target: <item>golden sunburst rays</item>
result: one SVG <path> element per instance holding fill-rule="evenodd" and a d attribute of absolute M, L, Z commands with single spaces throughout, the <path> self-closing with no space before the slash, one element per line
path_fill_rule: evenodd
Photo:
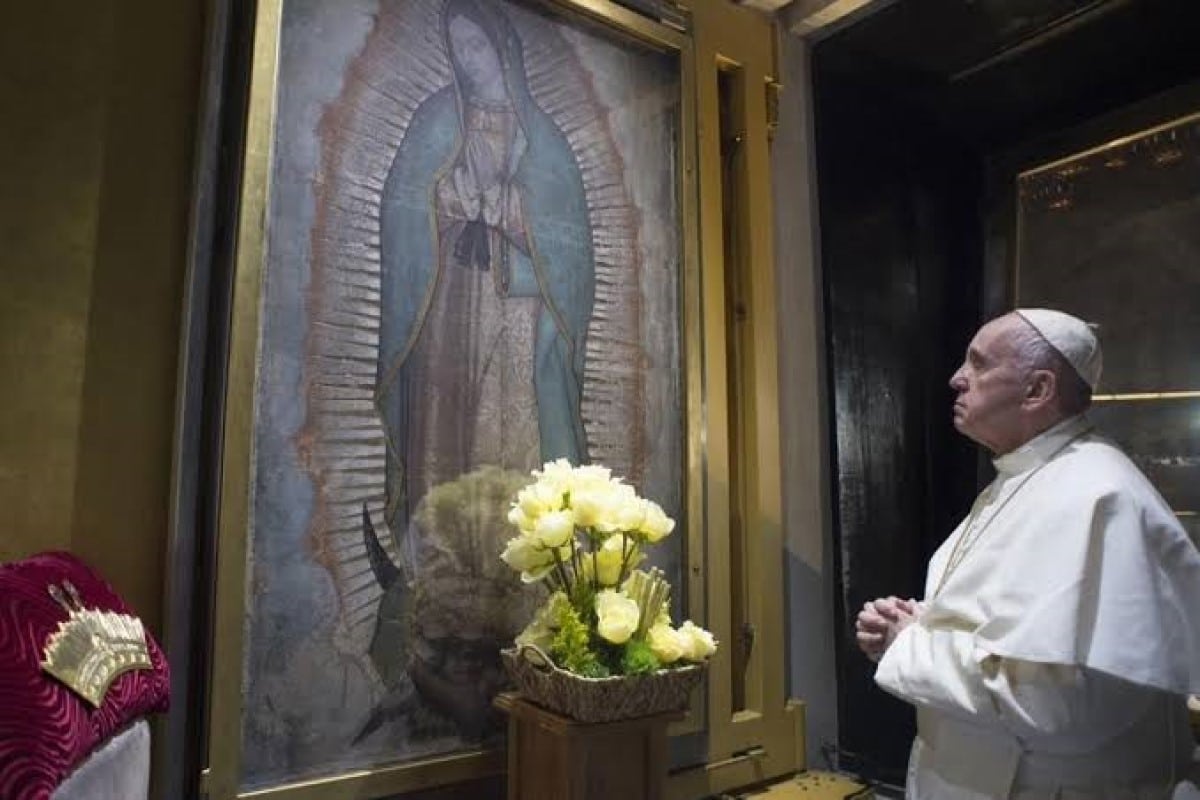
<path fill-rule="evenodd" d="M 363 505 L 392 561 L 400 561 L 384 521 L 386 440 L 374 406 L 380 323 L 380 207 L 387 172 L 418 105 L 452 80 L 440 38 L 441 0 L 384 0 L 361 52 L 350 62 L 341 94 L 324 111 L 319 128 L 321 159 L 314 188 L 317 208 L 312 234 L 312 281 L 308 297 L 309 329 L 306 366 L 308 465 L 318 496 L 309 534 L 317 558 L 333 575 L 341 601 L 339 646 L 360 655 L 367 652 L 381 595 L 363 541 Z M 638 482 L 643 440 L 638 217 L 624 182 L 624 167 L 603 107 L 575 53 L 549 20 L 529 12 L 513 11 L 509 16 L 522 40 L 530 90 L 540 108 L 554 120 L 566 137 L 582 172 L 591 224 L 595 264 L 596 294 L 588 338 L 582 411 L 591 458 Z"/>
<path fill-rule="evenodd" d="M 312 283 L 308 299 L 309 327 L 307 362 L 308 427 L 313 443 L 309 467 L 318 496 L 309 534 L 318 561 L 329 570 L 337 586 L 340 608 L 337 642 L 354 654 L 364 654 L 369 647 L 382 590 L 375 577 L 363 539 L 364 504 L 389 558 L 400 561 L 384 521 L 386 438 L 374 404 L 382 311 L 380 289 L 380 210 L 386 175 L 418 104 L 449 82 L 450 74 L 438 35 L 439 2 L 389 3 L 382 8 L 361 52 L 349 63 L 341 95 L 323 111 L 320 126 L 321 158 L 315 187 L 316 213 L 312 234 Z"/>
<path fill-rule="evenodd" d="M 640 486 L 645 424 L 641 412 L 644 389 L 641 367 L 641 315 L 639 284 L 640 253 L 635 210 L 624 182 L 624 165 L 608 125 L 607 111 L 596 98 L 590 79 L 562 38 L 551 26 L 545 24 L 522 31 L 530 89 L 539 106 L 560 126 L 574 153 L 582 174 L 592 230 L 596 293 L 588 335 L 582 412 L 592 461 L 603 463 Z"/>

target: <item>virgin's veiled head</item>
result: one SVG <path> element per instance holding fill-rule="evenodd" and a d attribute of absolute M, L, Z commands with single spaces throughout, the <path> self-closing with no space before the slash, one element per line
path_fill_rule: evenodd
<path fill-rule="evenodd" d="M 483 90 L 499 78 L 503 78 L 502 88 L 510 95 L 525 94 L 524 68 L 520 39 L 498 3 L 478 0 L 447 0 L 442 10 L 442 27 L 443 39 L 459 90 L 471 94 Z"/>

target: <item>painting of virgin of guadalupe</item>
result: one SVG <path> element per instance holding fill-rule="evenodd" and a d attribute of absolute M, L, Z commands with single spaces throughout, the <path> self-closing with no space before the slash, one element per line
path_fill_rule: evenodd
<path fill-rule="evenodd" d="M 377 404 L 389 441 L 387 521 L 392 529 L 404 529 L 416 505 L 431 488 L 487 463 L 527 473 L 534 466 L 562 456 L 577 464 L 588 453 L 581 409 L 587 328 L 593 309 L 595 286 L 591 231 L 581 172 L 565 136 L 529 93 L 519 39 L 498 5 L 477 0 L 448 0 L 441 17 L 442 31 L 452 70 L 452 82 L 419 105 L 386 179 L 381 212 L 382 306 Z"/>
<path fill-rule="evenodd" d="M 411 540 L 450 543 L 464 536 L 504 541 L 504 496 L 496 498 L 493 517 L 447 527 L 444 518 L 425 529 L 413 516 L 431 492 L 487 466 L 498 476 L 509 471 L 509 498 L 535 466 L 560 457 L 581 464 L 588 451 L 581 410 L 587 328 L 593 309 L 595 279 L 591 227 L 581 171 L 565 135 L 530 95 L 519 37 L 498 5 L 477 0 L 448 0 L 440 16 L 441 34 L 451 71 L 449 84 L 418 105 L 388 173 L 381 205 L 381 317 L 376 403 L 388 442 L 385 520 L 390 531 L 411 532 Z M 425 698 L 435 697 L 463 734 L 478 739 L 488 731 L 489 699 L 500 687 L 501 671 L 495 646 L 515 625 L 516 619 L 476 630 L 446 631 L 440 649 L 476 651 L 459 687 L 414 652 L 407 672 Z M 518 619 L 533 612 L 527 598 L 537 598 L 496 569 L 492 578 L 467 584 L 447 574 L 444 587 L 485 597 L 488 609 L 509 609 Z M 399 573 L 386 568 L 368 515 L 364 516 L 369 547 L 376 555 L 381 586 L 399 596 L 398 611 L 408 612 L 411 586 L 399 584 Z M 410 646 L 405 625 L 380 628 L 383 661 Z M 465 614 L 460 619 L 482 622 L 481 614 Z M 416 611 L 423 618 L 434 611 L 428 607 Z"/>
<path fill-rule="evenodd" d="M 683 485 L 679 197 L 680 79 L 678 58 L 540 7 L 492 0 L 288 0 L 283 8 L 256 423 L 256 492 L 251 537 L 252 580 L 248 597 L 243 782 L 247 788 L 496 744 L 501 731 L 490 700 L 506 684 L 497 653 L 524 627 L 543 598 L 536 586 L 523 585 L 498 556 L 514 532 L 505 517 L 513 497 L 542 463 L 559 458 L 605 464 L 679 518 Z M 678 581 L 682 546 L 660 548 L 661 566 Z"/>

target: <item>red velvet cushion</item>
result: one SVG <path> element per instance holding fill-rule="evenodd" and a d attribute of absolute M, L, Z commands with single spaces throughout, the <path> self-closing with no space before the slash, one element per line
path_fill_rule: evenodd
<path fill-rule="evenodd" d="M 39 668 L 45 642 L 68 613 L 48 595 L 47 585 L 68 580 L 77 588 L 85 607 L 132 613 L 110 586 L 77 558 L 67 553 L 52 552 L 0 566 L 0 800 L 46 800 L 61 781 L 96 748 L 138 717 L 168 708 L 169 678 L 167 663 L 157 643 L 147 634 L 153 670 L 135 670 L 119 676 L 109 689 L 100 707 L 96 708 Z"/>

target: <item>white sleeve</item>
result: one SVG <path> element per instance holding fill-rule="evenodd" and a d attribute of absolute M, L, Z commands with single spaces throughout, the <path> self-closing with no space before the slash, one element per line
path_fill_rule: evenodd
<path fill-rule="evenodd" d="M 917 622 L 902 631 L 880 661 L 875 678 L 881 688 L 909 702 L 981 724 L 1001 726 L 1026 743 L 1048 745 L 1061 752 L 1091 750 L 1130 726 L 1145 713 L 1155 694 L 1152 690 L 1076 666 L 1040 663 L 1000 658 L 977 646 L 972 632 L 930 629 Z"/>

